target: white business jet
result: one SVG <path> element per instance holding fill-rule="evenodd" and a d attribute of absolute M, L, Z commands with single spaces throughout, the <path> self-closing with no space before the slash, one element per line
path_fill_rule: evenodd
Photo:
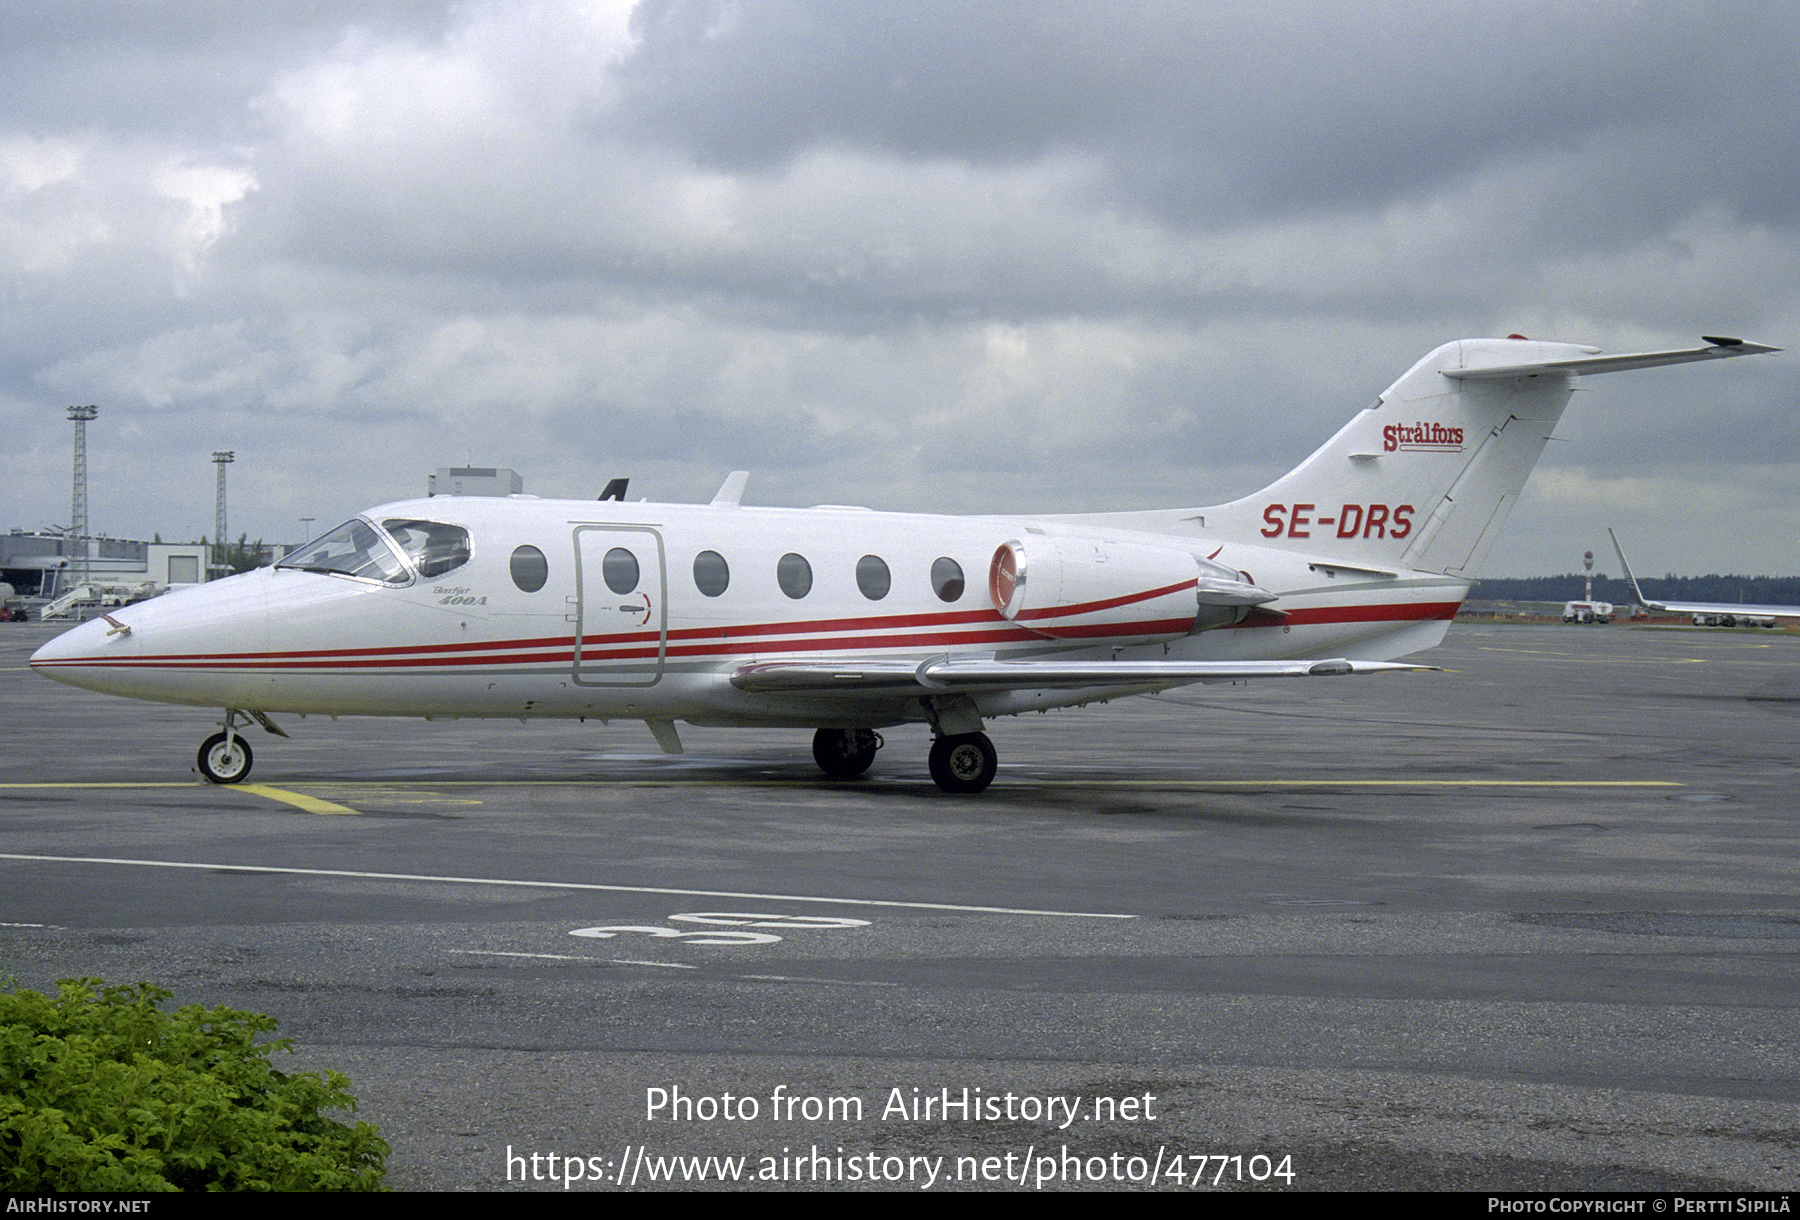
<path fill-rule="evenodd" d="M 596 501 L 459 497 L 405 501 L 371 509 L 270 567 L 117 610 L 44 644 L 30 664 L 58 681 L 127 697 L 224 709 L 223 727 L 199 748 L 198 767 L 208 781 L 234 783 L 250 772 L 249 722 L 281 735 L 274 714 L 643 720 L 666 752 L 682 750 L 675 724 L 814 728 L 813 756 L 826 775 L 847 780 L 867 771 L 888 727 L 921 722 L 931 728 L 930 774 L 946 792 L 979 793 L 995 778 L 997 753 L 982 728 L 988 719 L 1201 683 L 1428 668 L 1393 661 L 1439 643 L 1581 375 L 1776 351 L 1740 340 L 1708 337 L 1703 348 L 1622 355 L 1517 337 L 1449 343 L 1425 357 L 1298 468 L 1263 491 L 1219 506 L 1085 515 L 948 517 L 827 506 L 804 509 L 742 507 L 742 471 L 707 505 Z"/>

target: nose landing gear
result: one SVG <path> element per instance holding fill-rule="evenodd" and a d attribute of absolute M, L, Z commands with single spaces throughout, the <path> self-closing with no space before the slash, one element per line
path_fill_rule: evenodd
<path fill-rule="evenodd" d="M 246 740 L 229 729 L 208 737 L 202 744 L 197 755 L 197 764 L 203 777 L 213 784 L 230 784 L 242 781 L 249 773 L 253 760 L 252 752 Z"/>
<path fill-rule="evenodd" d="M 198 770 L 207 781 L 216 784 L 234 784 L 245 779 L 252 767 L 253 754 L 247 742 L 237 730 L 240 724 L 257 723 L 267 732 L 284 738 L 289 735 L 263 712 L 226 708 L 222 731 L 207 738 L 201 745 L 196 759 Z"/>

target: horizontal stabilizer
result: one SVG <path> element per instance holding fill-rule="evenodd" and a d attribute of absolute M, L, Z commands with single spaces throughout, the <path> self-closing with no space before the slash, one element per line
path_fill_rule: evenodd
<path fill-rule="evenodd" d="M 1699 348 L 1586 357 L 1497 366 L 1442 370 L 1445 376 L 1461 380 L 1507 379 L 1548 374 L 1577 375 L 1611 372 L 1698 361 L 1777 352 L 1779 348 L 1732 339 L 1704 336 L 1711 346 Z"/>
<path fill-rule="evenodd" d="M 1200 682 L 1229 682 L 1265 678 L 1321 676 L 1437 669 L 1423 664 L 1336 659 L 1238 661 L 1126 660 L 1044 660 L 958 659 L 942 656 L 919 663 L 904 660 L 788 661 L 759 662 L 740 667 L 730 675 L 733 687 L 754 692 L 815 693 L 847 690 L 940 693 L 1018 689 L 1064 689 L 1113 686 L 1176 686 Z"/>

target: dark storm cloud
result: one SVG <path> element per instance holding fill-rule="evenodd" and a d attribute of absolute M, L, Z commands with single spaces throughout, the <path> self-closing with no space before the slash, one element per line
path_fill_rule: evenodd
<path fill-rule="evenodd" d="M 1604 164 L 1612 147 L 1661 140 L 1662 179 L 1614 178 L 1615 206 L 1661 218 L 1705 198 L 1739 198 L 1757 220 L 1792 217 L 1791 169 L 1800 139 L 1786 112 L 1762 104 L 1771 80 L 1786 76 L 1800 21 L 1792 7 L 1765 3 L 1720 12 L 1693 5 L 1436 3 L 1404 5 L 1085 3 L 735 3 L 730 0 L 646 0 L 633 15 L 639 46 L 621 71 L 626 120 L 722 168 L 768 172 L 811 147 L 849 145 L 909 156 L 1009 161 L 1080 149 L 1107 161 L 1117 193 L 1188 223 L 1318 208 L 1362 210 L 1427 193 L 1502 158 L 1597 156 Z"/>

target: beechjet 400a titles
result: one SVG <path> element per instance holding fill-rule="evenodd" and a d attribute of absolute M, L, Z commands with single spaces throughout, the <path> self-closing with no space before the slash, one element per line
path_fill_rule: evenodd
<path fill-rule="evenodd" d="M 1204 683 L 1428 668 L 1393 661 L 1439 643 L 1582 375 L 1777 351 L 1735 339 L 1707 338 L 1705 347 L 1620 355 L 1517 337 L 1450 342 L 1425 357 L 1295 470 L 1257 494 L 1215 506 L 1087 515 L 958 517 L 839 508 L 745 508 L 739 471 L 707 505 L 464 497 L 411 500 L 373 508 L 267 568 L 120 609 L 44 644 L 30 665 L 54 680 L 127 697 L 224 709 L 223 727 L 199 748 L 199 771 L 215 783 L 239 781 L 250 771 L 249 722 L 279 734 L 275 714 L 643 720 L 666 752 L 682 750 L 676 724 L 814 729 L 813 756 L 828 777 L 855 778 L 870 768 L 885 728 L 918 722 L 931 727 L 930 774 L 946 792 L 981 792 L 997 771 L 986 719 Z"/>

